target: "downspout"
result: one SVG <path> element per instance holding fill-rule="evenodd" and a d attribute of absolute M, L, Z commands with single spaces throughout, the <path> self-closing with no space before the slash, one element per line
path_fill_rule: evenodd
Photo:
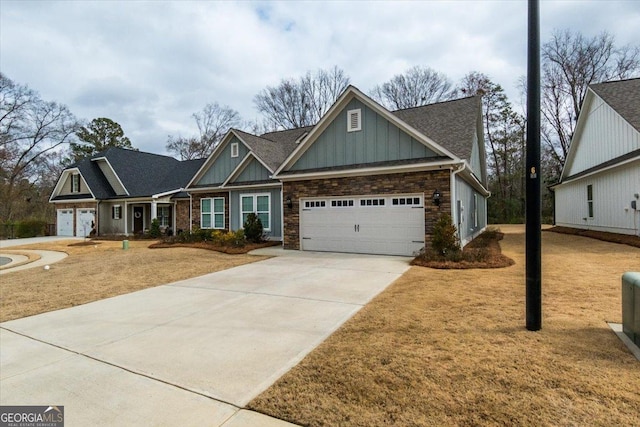
<path fill-rule="evenodd" d="M 286 209 L 284 197 L 283 185 L 281 182 L 281 204 L 280 202 L 281 208 L 281 223 L 280 229 L 281 227 L 281 234 L 282 246 L 284 249 L 284 210 Z"/>
<path fill-rule="evenodd" d="M 96 200 L 96 209 L 94 217 L 94 225 L 96 233 L 95 236 L 96 237 L 100 235 L 99 231 L 100 221 L 100 209 L 99 211 L 100 200 Z"/>
<path fill-rule="evenodd" d="M 454 219 L 456 227 L 458 230 L 458 237 L 461 242 L 461 231 L 459 225 L 461 222 L 459 217 L 458 219 L 458 212 L 456 211 L 457 203 L 456 185 L 455 180 L 456 175 L 460 173 L 466 169 L 466 162 L 462 161 L 458 164 L 458 168 L 451 173 L 450 191 L 451 197 L 451 217 Z"/>

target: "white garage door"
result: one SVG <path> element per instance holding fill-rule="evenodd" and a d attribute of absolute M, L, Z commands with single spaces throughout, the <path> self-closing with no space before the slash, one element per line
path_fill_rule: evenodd
<path fill-rule="evenodd" d="M 410 256 L 423 247 L 425 230 L 423 195 L 396 195 L 392 196 L 368 196 L 345 198 L 301 199 L 301 250 L 398 255 Z"/>
<path fill-rule="evenodd" d="M 57 211 L 57 228 L 56 232 L 58 236 L 73 236 L 73 209 L 61 209 Z"/>
<path fill-rule="evenodd" d="M 76 212 L 77 216 L 76 229 L 76 236 L 81 237 L 85 237 L 89 235 L 92 229 L 92 225 L 95 219 L 95 209 L 77 209 Z"/>

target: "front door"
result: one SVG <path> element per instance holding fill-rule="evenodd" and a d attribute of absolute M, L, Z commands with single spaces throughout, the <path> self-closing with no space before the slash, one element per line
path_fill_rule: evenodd
<path fill-rule="evenodd" d="M 133 230 L 134 234 L 141 233 L 143 232 L 144 228 L 144 222 L 143 218 L 144 212 L 144 207 L 140 206 L 137 206 L 133 207 Z"/>

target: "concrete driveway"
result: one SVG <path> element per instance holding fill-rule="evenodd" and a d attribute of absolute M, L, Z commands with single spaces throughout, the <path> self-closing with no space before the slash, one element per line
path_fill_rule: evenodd
<path fill-rule="evenodd" d="M 0 404 L 5 405 L 64 405 L 66 426 L 97 424 L 118 425 L 207 425 L 228 427 L 243 425 L 284 425 L 280 422 L 241 408 L 292 367 L 376 295 L 408 269 L 408 258 L 300 252 L 275 250 L 282 255 L 264 261 L 84 305 L 0 324 Z"/>

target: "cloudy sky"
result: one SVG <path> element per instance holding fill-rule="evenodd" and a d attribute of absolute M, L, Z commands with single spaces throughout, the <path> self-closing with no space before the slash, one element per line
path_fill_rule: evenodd
<path fill-rule="evenodd" d="M 77 117 L 87 120 L 104 116 L 119 122 L 137 149 L 164 154 L 167 135 L 192 136 L 197 132 L 191 115 L 213 101 L 236 109 L 246 121 L 259 119 L 252 100 L 261 89 L 278 84 L 282 78 L 302 76 L 306 71 L 339 66 L 350 76 L 352 83 L 367 94 L 372 88 L 415 65 L 428 66 L 447 75 L 455 84 L 470 70 L 481 71 L 505 87 L 513 102 L 518 102 L 517 80 L 526 73 L 527 1 L 334 1 L 330 2 L 126 1 L 28 1 L 0 0 L 0 71 L 13 80 L 38 91 L 44 99 L 66 104 Z M 542 43 L 548 40 L 554 29 L 570 29 L 591 37 L 605 30 L 616 36 L 617 45 L 640 44 L 640 1 L 542 1 L 540 5 Z"/>

